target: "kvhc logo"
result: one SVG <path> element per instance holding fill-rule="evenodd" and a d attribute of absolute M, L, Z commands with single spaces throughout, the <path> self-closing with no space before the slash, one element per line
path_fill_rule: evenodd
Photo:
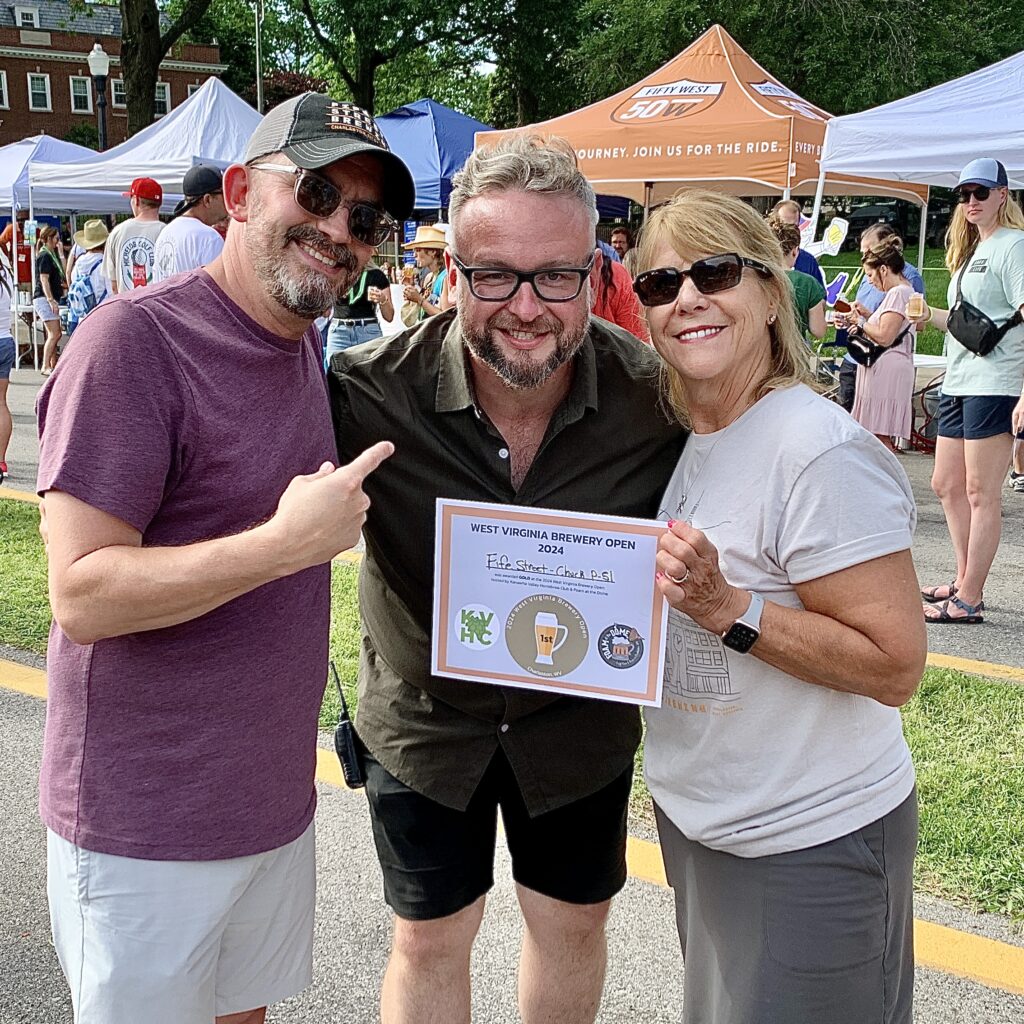
<path fill-rule="evenodd" d="M 673 82 L 645 86 L 637 90 L 611 113 L 612 119 L 621 123 L 646 122 L 657 124 L 670 124 L 683 117 L 689 116 L 712 105 L 722 93 L 725 83 L 702 83 L 683 79 Z"/>
<path fill-rule="evenodd" d="M 456 626 L 460 641 L 463 645 L 472 650 L 484 650 L 492 646 L 496 640 L 492 627 L 494 625 L 495 613 L 485 605 L 471 604 L 460 609 Z"/>

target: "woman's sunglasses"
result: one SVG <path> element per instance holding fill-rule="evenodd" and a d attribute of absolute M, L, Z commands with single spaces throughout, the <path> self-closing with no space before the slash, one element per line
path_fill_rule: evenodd
<path fill-rule="evenodd" d="M 643 305 L 650 307 L 667 304 L 675 301 L 685 278 L 689 277 L 699 292 L 705 295 L 710 295 L 725 291 L 740 284 L 744 267 L 749 267 L 765 278 L 772 276 L 768 266 L 758 261 L 732 253 L 708 257 L 694 262 L 687 271 L 669 267 L 653 269 L 637 276 L 634 282 L 634 290 Z"/>
<path fill-rule="evenodd" d="M 957 203 L 964 204 L 968 203 L 973 196 L 980 202 L 986 201 L 989 197 L 992 190 L 988 187 L 979 185 L 972 188 L 960 188 L 957 193 Z"/>
<path fill-rule="evenodd" d="M 255 163 L 248 166 L 255 169 L 286 174 L 294 177 L 294 199 L 301 209 L 319 219 L 330 218 L 343 204 L 348 211 L 348 229 L 353 239 L 373 247 L 382 244 L 400 226 L 389 214 L 372 204 L 360 201 L 346 201 L 337 187 L 327 178 L 307 169 L 271 163 Z"/>

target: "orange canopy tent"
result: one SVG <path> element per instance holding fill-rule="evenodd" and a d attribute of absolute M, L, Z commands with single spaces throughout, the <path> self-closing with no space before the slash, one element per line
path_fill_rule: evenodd
<path fill-rule="evenodd" d="M 565 138 L 574 148 L 582 171 L 599 192 L 626 196 L 649 207 L 666 199 L 685 186 L 703 186 L 743 196 L 813 194 L 818 184 L 820 155 L 830 114 L 804 100 L 758 65 L 721 26 L 716 24 L 668 63 L 633 86 L 599 102 L 548 121 L 507 132 L 476 133 L 476 146 L 491 144 L 504 135 L 525 132 Z M 912 184 L 827 174 L 826 189 L 830 194 L 892 195 L 925 204 L 928 188 Z"/>

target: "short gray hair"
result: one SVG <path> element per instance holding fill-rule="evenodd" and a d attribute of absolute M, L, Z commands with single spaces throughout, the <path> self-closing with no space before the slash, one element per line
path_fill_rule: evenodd
<path fill-rule="evenodd" d="M 546 138 L 533 134 L 516 134 L 474 151 L 454 177 L 449 203 L 449 221 L 456 235 L 460 209 L 470 200 L 485 194 L 517 191 L 568 197 L 576 200 L 587 213 L 592 227 L 596 228 L 599 218 L 594 190 L 578 168 L 575 153 L 567 141 L 558 137 Z"/>

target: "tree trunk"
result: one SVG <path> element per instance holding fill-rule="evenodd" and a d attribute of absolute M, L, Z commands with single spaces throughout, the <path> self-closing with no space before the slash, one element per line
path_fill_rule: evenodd
<path fill-rule="evenodd" d="M 355 66 L 353 97 L 354 102 L 373 116 L 374 111 L 375 95 L 375 74 L 378 64 L 376 53 L 365 53 L 357 50 Z"/>
<path fill-rule="evenodd" d="M 129 137 L 154 121 L 155 90 L 160 63 L 164 55 L 161 42 L 159 15 L 155 0 L 121 0 L 122 22 L 121 65 L 124 82 L 128 121 L 127 128 Z"/>
<path fill-rule="evenodd" d="M 121 0 L 122 27 L 120 60 L 125 89 L 128 137 L 154 122 L 155 91 L 161 61 L 174 44 L 203 17 L 212 0 L 186 0 L 177 20 L 170 24 L 165 33 L 161 35 L 161 25 L 156 0 Z"/>

